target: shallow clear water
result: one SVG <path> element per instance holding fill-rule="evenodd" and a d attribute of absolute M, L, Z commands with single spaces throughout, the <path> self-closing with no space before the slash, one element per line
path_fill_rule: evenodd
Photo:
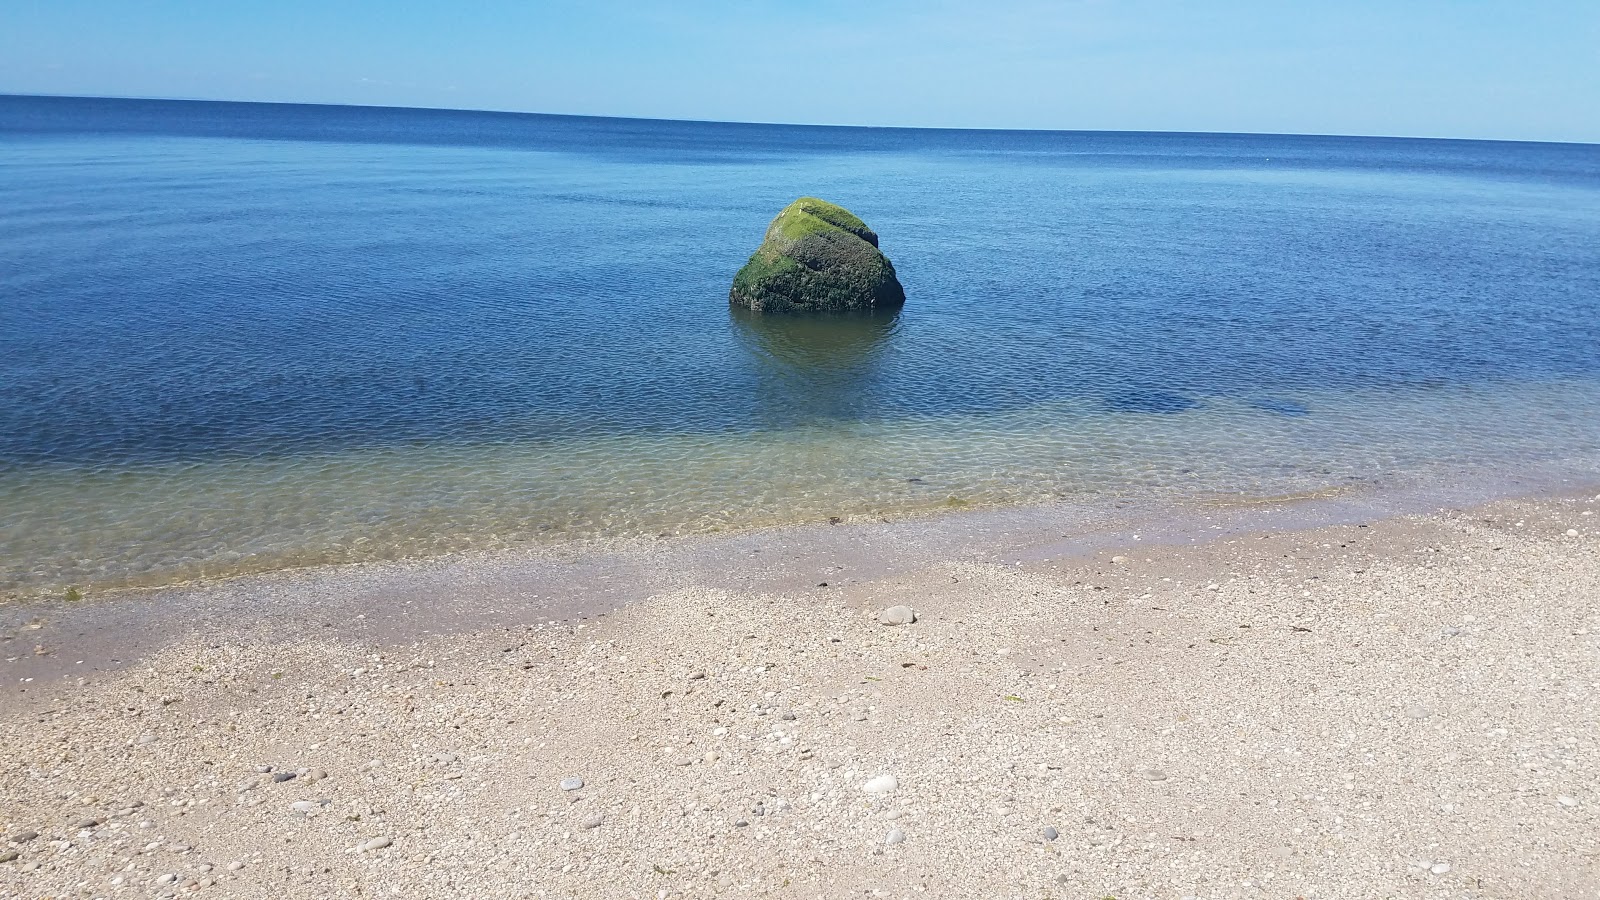
<path fill-rule="evenodd" d="M 526 540 L 663 533 L 1065 497 L 1264 495 L 1466 471 L 1501 471 L 1600 450 L 1600 146 L 1302 137 L 824 129 L 403 110 L 0 97 L 0 591 L 14 594 L 506 545 Z M 910 297 L 898 315 L 813 320 L 740 315 L 726 306 L 727 285 L 777 209 L 804 193 L 847 205 L 879 232 Z"/>

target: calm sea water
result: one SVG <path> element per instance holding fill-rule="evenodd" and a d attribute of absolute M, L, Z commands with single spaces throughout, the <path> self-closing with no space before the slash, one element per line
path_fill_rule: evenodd
<path fill-rule="evenodd" d="M 13 595 L 146 583 L 321 562 L 374 559 L 574 537 L 668 533 L 1055 498 L 1249 496 L 1522 468 L 1600 450 L 1600 146 L 1365 138 L 810 128 L 343 107 L 0 97 L 0 592 Z M 827 319 L 761 318 L 728 309 L 727 286 L 778 208 L 806 193 L 841 202 L 878 230 L 910 297 L 898 315 Z"/>

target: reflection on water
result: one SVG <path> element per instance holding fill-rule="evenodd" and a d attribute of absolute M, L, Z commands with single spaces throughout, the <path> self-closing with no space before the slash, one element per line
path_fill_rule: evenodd
<path fill-rule="evenodd" d="M 860 401 L 863 390 L 877 372 L 890 348 L 900 323 L 901 310 L 836 311 L 823 313 L 765 313 L 730 305 L 729 309 L 731 328 L 751 366 L 765 424 L 772 426 L 861 416 L 868 411 Z"/>

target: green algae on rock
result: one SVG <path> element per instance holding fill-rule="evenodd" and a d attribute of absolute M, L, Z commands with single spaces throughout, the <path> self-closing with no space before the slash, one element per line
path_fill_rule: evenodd
<path fill-rule="evenodd" d="M 783 209 L 768 227 L 763 243 L 735 276 L 729 303 L 759 311 L 811 311 L 896 308 L 905 304 L 905 294 L 891 263 L 878 248 L 878 236 L 860 219 L 840 206 L 812 197 L 802 197 Z"/>

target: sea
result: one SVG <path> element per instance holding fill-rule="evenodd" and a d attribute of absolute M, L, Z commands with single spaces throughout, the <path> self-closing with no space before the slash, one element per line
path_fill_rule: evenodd
<path fill-rule="evenodd" d="M 0 598 L 76 595 L 305 566 L 939 513 L 944 510 L 1040 504 L 1247 501 L 1512 476 L 1537 469 L 1600 473 L 1600 145 L 1331 136 L 811 127 L 344 106 L 0 96 Z M 816 317 L 756 315 L 728 306 L 729 283 L 780 208 L 806 194 L 844 204 L 878 232 L 909 297 L 902 311 Z"/>

